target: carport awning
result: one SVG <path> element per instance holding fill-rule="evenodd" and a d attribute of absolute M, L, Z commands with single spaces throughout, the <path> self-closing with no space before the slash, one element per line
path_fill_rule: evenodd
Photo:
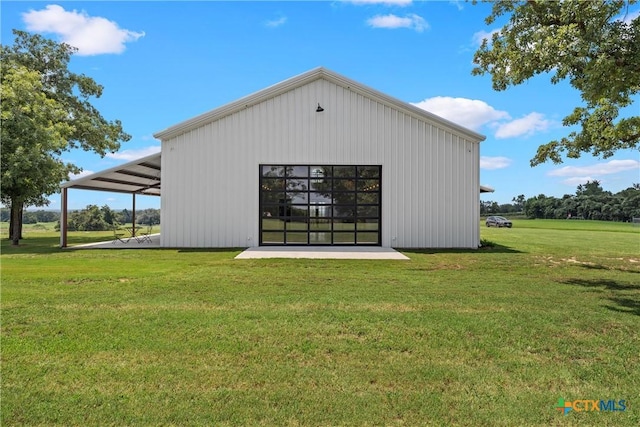
<path fill-rule="evenodd" d="M 60 188 L 70 188 L 112 192 L 160 196 L 161 192 L 161 152 L 147 157 L 146 157 L 68 182 L 62 184 Z"/>

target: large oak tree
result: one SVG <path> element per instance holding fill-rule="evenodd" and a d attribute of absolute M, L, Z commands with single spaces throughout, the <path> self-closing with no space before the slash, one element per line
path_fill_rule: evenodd
<path fill-rule="evenodd" d="M 2 160 L 1 201 L 11 207 L 11 238 L 14 244 L 18 244 L 21 234 L 21 212 L 26 205 L 42 206 L 48 203 L 46 197 L 58 191 L 60 182 L 69 178 L 69 173 L 76 173 L 81 170 L 73 164 L 63 162 L 60 157 L 64 151 L 79 148 L 97 153 L 101 156 L 118 150 L 121 142 L 130 140 L 130 136 L 124 132 L 120 121 L 107 121 L 91 103 L 91 98 L 98 98 L 102 95 L 103 87 L 87 76 L 69 71 L 69 61 L 77 49 L 64 43 L 60 43 L 26 32 L 14 30 L 15 40 L 12 46 L 0 46 L 2 94 Z"/>
<path fill-rule="evenodd" d="M 493 1 L 492 12 L 485 22 L 490 25 L 500 18 L 507 18 L 508 22 L 484 41 L 474 56 L 473 75 L 491 74 L 494 89 L 500 91 L 521 83 L 538 74 L 549 73 L 554 84 L 566 79 L 580 92 L 584 102 L 563 120 L 564 126 L 574 126 L 578 128 L 559 140 L 549 142 L 539 147 L 535 156 L 531 161 L 532 166 L 551 160 L 561 164 L 564 153 L 568 158 L 577 158 L 584 152 L 605 158 L 612 156 L 619 149 L 638 148 L 640 143 L 640 116 L 620 117 L 620 110 L 632 105 L 640 87 L 640 17 L 630 18 L 628 8 L 637 0 L 545 1 Z"/>

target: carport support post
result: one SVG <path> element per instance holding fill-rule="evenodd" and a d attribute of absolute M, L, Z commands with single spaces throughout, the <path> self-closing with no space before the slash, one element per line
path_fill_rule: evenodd
<path fill-rule="evenodd" d="M 132 206 L 133 204 L 132 213 L 132 234 L 134 238 L 136 234 L 136 194 L 132 192 Z"/>
<path fill-rule="evenodd" d="M 67 247 L 67 197 L 67 193 L 68 189 L 66 188 L 62 188 L 61 195 L 61 207 L 60 230 L 60 246 L 63 248 Z"/>

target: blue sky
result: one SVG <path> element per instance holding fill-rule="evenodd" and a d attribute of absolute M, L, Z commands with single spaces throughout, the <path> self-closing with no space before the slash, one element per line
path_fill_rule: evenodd
<path fill-rule="evenodd" d="M 153 133 L 321 65 L 401 100 L 412 103 L 488 136 L 481 144 L 481 183 L 495 188 L 495 192 L 480 198 L 508 204 L 519 193 L 529 197 L 542 193 L 555 197 L 574 193 L 577 185 L 597 178 L 606 190 L 617 192 L 640 181 L 640 156 L 638 150 L 625 150 L 606 160 L 587 155 L 556 165 L 550 163 L 531 168 L 529 162 L 539 145 L 567 134 L 570 130 L 561 126 L 561 120 L 580 103 L 580 95 L 565 82 L 553 86 L 544 74 L 503 92 L 492 91 L 490 76 L 471 76 L 472 57 L 483 37 L 499 27 L 500 21 L 488 27 L 483 20 L 490 12 L 490 5 L 454 1 L 366 0 L 359 1 L 275 2 L 151 2 L 1 2 L 1 44 L 13 44 L 12 28 L 41 34 L 80 48 L 69 66 L 74 72 L 87 74 L 105 87 L 103 96 L 93 102 L 107 120 L 120 119 L 132 138 L 119 152 L 104 158 L 81 151 L 65 152 L 64 159 L 82 167 L 85 173 L 95 172 L 159 151 L 160 143 L 152 137 Z M 87 204 L 108 205 L 115 209 L 130 208 L 131 197 L 110 193 L 71 190 L 69 208 L 84 208 Z M 159 207 L 158 197 L 139 197 L 136 208 Z M 639 99 L 624 112 L 628 115 L 640 114 Z M 638 16 L 640 6 L 634 4 L 626 18 Z M 50 208 L 60 208 L 59 196 L 54 194 Z"/>

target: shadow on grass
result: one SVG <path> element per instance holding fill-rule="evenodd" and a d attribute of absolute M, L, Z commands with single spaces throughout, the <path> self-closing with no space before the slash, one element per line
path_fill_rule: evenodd
<path fill-rule="evenodd" d="M 405 253 L 428 254 L 451 253 L 485 254 L 498 253 L 525 253 L 525 252 L 502 245 L 492 243 L 490 246 L 482 246 L 477 249 L 464 249 L 460 248 L 456 249 L 444 249 L 432 248 L 416 249 L 408 248 L 410 249 L 397 248 L 397 250 Z"/>
<path fill-rule="evenodd" d="M 594 270 L 616 270 L 622 272 L 629 273 L 633 273 L 640 274 L 640 270 L 627 269 L 618 267 L 610 267 L 602 265 L 596 264 L 598 265 L 585 264 L 580 265 L 581 269 L 582 268 Z"/>
<path fill-rule="evenodd" d="M 20 240 L 20 244 L 16 246 L 12 245 L 11 241 L 7 239 L 3 239 L 0 245 L 0 249 L 3 255 L 16 254 L 50 254 L 59 252 L 63 250 L 59 247 L 59 238 L 51 238 L 47 237 L 45 238 L 29 238 Z"/>
<path fill-rule="evenodd" d="M 211 252 L 240 252 L 246 248 L 178 248 L 152 247 L 147 248 L 143 247 L 127 247 L 123 246 L 117 247 L 101 247 L 89 248 L 76 246 L 89 243 L 109 242 L 113 238 L 108 236 L 102 239 L 90 236 L 85 238 L 81 237 L 76 237 L 67 243 L 70 245 L 66 248 L 60 248 L 60 241 L 59 237 L 41 237 L 21 239 L 19 246 L 13 246 L 10 240 L 4 239 L 0 242 L 0 252 L 4 255 L 16 255 L 20 254 L 39 255 L 44 255 L 64 252 L 75 251 L 97 250 L 122 251 L 134 250 L 177 251 L 182 253 Z"/>
<path fill-rule="evenodd" d="M 606 298 L 614 305 L 605 305 L 606 308 L 613 311 L 640 316 L 640 285 L 630 284 L 624 284 L 617 281 L 605 279 L 570 279 L 562 281 L 562 283 L 589 288 L 594 288 L 612 291 L 619 293 L 626 293 L 623 295 L 618 295 Z M 627 294 L 631 291 L 636 291 L 635 295 Z"/>
<path fill-rule="evenodd" d="M 247 248 L 172 248 L 176 250 L 181 253 L 189 253 L 210 252 L 242 252 Z"/>
<path fill-rule="evenodd" d="M 622 284 L 618 282 L 613 280 L 601 279 L 568 279 L 561 282 L 566 284 L 575 285 L 587 288 L 604 288 L 605 290 L 622 291 L 635 290 L 640 291 L 640 285 L 628 284 Z"/>
<path fill-rule="evenodd" d="M 615 306 L 607 306 L 607 308 L 613 311 L 624 313 L 632 314 L 640 317 L 640 301 L 630 298 L 610 298 L 611 301 L 617 305 Z"/>

